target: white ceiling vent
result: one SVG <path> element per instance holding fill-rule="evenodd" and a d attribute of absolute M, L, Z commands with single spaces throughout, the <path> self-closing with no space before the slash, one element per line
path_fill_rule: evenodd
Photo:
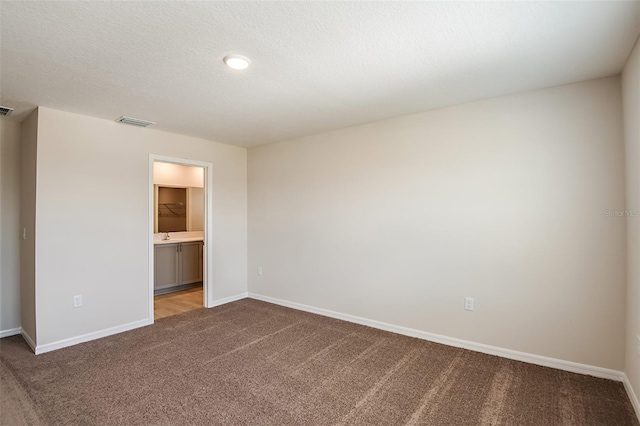
<path fill-rule="evenodd" d="M 142 127 L 148 127 L 146 126 L 157 124 L 154 122 L 148 121 L 140 119 L 124 116 L 122 116 L 115 121 L 119 122 Z"/>
<path fill-rule="evenodd" d="M 8 107 L 0 106 L 0 116 L 8 116 L 14 109 Z"/>

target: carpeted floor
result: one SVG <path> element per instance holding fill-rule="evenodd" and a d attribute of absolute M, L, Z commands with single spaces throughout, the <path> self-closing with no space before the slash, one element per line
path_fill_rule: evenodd
<path fill-rule="evenodd" d="M 379 425 L 639 425 L 621 383 L 536 366 L 414 339 L 252 300 L 246 299 L 216 308 L 198 310 L 160 320 L 151 326 L 34 357 L 20 336 L 0 340 L 0 374 L 2 397 L 1 425 L 31 424 L 64 425 L 156 424 L 171 425 L 322 425 L 326 424 Z"/>

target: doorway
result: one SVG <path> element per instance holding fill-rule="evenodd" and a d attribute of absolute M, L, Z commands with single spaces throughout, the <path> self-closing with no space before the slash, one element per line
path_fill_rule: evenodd
<path fill-rule="evenodd" d="M 151 154 L 149 160 L 149 316 L 152 321 L 198 308 L 212 306 L 209 300 L 212 293 L 212 270 L 213 258 L 210 246 L 212 231 L 212 163 L 155 155 Z"/>

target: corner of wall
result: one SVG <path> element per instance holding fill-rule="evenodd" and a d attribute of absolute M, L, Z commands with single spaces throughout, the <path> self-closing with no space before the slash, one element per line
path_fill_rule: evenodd
<path fill-rule="evenodd" d="M 2 119 L 0 123 L 0 203 L 2 207 L 0 214 L 0 337 L 5 337 L 20 333 L 20 258 L 19 254 L 20 244 L 19 234 L 20 224 L 20 155 L 21 123 Z"/>
<path fill-rule="evenodd" d="M 39 108 L 36 108 L 22 123 L 21 128 L 20 161 L 21 168 L 20 177 L 20 227 L 22 234 L 20 252 L 20 305 L 22 334 L 31 337 L 34 347 L 37 342 L 35 276 L 35 258 L 36 192 L 37 158 L 37 150 L 39 123 Z"/>
<path fill-rule="evenodd" d="M 637 348 L 640 343 L 640 217 L 640 152 L 640 122 L 638 118 L 640 114 L 640 37 L 631 52 L 621 75 L 622 85 L 626 181 L 626 209 L 627 239 L 627 307 L 625 342 L 625 360 L 624 371 L 626 376 L 625 386 L 640 420 L 640 404 L 637 399 L 640 394 L 640 354 Z"/>

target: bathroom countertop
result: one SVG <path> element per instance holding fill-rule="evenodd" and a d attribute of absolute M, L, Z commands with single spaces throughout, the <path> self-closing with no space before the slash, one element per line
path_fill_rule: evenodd
<path fill-rule="evenodd" d="M 169 232 L 169 239 L 165 241 L 165 233 L 158 233 L 154 234 L 154 245 L 159 245 L 177 243 L 191 242 L 202 241 L 204 240 L 202 231 L 194 231 L 190 232 Z"/>
<path fill-rule="evenodd" d="M 176 238 L 171 238 L 168 240 L 156 240 L 154 241 L 154 245 L 158 245 L 175 243 L 190 242 L 199 241 L 203 241 L 203 237 L 174 237 Z"/>

